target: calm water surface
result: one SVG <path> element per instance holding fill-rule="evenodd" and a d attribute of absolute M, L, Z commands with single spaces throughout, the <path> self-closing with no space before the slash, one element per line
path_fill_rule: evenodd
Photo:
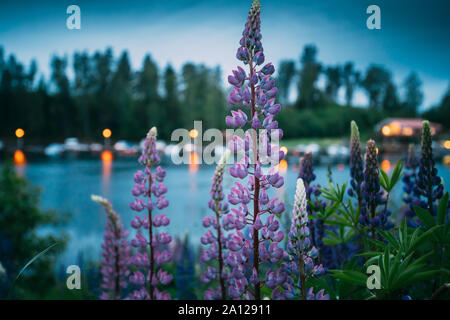
<path fill-rule="evenodd" d="M 60 214 L 68 211 L 71 215 L 69 221 L 60 229 L 69 235 L 70 241 L 65 254 L 61 259 L 67 263 L 75 263 L 76 257 L 81 251 L 85 257 L 98 260 L 103 231 L 106 221 L 105 214 L 100 206 L 90 200 L 90 194 L 98 194 L 111 200 L 116 211 L 121 214 L 125 227 L 130 230 L 130 222 L 136 213 L 129 209 L 129 204 L 133 199 L 131 192 L 134 183 L 133 174 L 140 168 L 135 159 L 117 159 L 109 163 L 94 159 L 88 160 L 72 159 L 74 160 L 63 159 L 29 162 L 18 170 L 34 184 L 42 187 L 42 200 L 41 205 L 43 209 L 54 209 Z M 187 231 L 193 243 L 197 245 L 204 230 L 201 224 L 203 217 L 210 213 L 207 206 L 210 184 L 215 168 L 214 166 L 202 166 L 196 170 L 190 170 L 188 166 L 168 166 L 165 183 L 168 188 L 166 197 L 171 204 L 164 211 L 171 220 L 168 230 L 172 236 L 183 236 Z M 287 201 L 288 211 L 294 195 L 297 175 L 297 168 L 290 165 L 285 174 L 285 186 L 276 191 L 276 196 Z M 349 172 L 348 167 L 333 165 L 332 170 L 334 182 L 342 183 L 348 179 Z M 327 168 L 319 165 L 315 170 L 317 177 L 316 182 L 327 185 Z M 450 181 L 450 169 L 439 164 L 438 169 L 440 174 L 446 182 Z M 226 175 L 224 180 L 225 188 L 229 189 L 233 182 L 230 176 Z M 400 199 L 401 195 L 401 185 L 397 185 L 394 198 Z M 43 232 L 54 232 L 57 230 L 43 230 Z"/>

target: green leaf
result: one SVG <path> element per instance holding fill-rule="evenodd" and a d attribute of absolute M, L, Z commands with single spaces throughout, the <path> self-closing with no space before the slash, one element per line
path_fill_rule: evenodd
<path fill-rule="evenodd" d="M 412 237 L 410 246 L 408 249 L 408 253 L 415 249 L 416 247 L 420 245 L 432 235 L 443 228 L 443 226 L 442 225 L 438 225 L 429 229 L 423 233 L 419 236 L 415 237 L 414 236 L 419 229 L 416 230 L 413 235 L 414 239 Z"/>
<path fill-rule="evenodd" d="M 430 213 L 430 212 L 420 207 L 416 206 L 414 206 L 414 210 L 416 214 L 420 219 L 423 224 L 428 228 L 431 228 L 436 224 L 434 219 Z"/>
<path fill-rule="evenodd" d="M 387 174 L 381 168 L 380 171 L 380 183 L 381 185 L 385 190 L 389 192 L 390 191 L 389 178 Z"/>
<path fill-rule="evenodd" d="M 331 273 L 330 276 L 349 282 L 359 285 L 366 287 L 366 284 L 368 276 L 365 274 L 361 272 L 352 270 L 330 270 Z"/>
<path fill-rule="evenodd" d="M 368 239 L 369 241 L 370 242 L 376 245 L 378 249 L 379 248 L 384 248 L 382 249 L 386 248 L 387 245 L 383 242 L 379 240 L 373 239 Z"/>
<path fill-rule="evenodd" d="M 394 282 L 394 278 L 395 280 L 397 277 L 398 271 L 400 267 L 401 263 L 400 262 L 400 256 L 398 255 L 396 255 L 391 269 L 389 273 L 388 280 L 387 279 L 388 286 L 386 286 L 390 288 Z"/>
<path fill-rule="evenodd" d="M 445 222 L 446 215 L 448 208 L 449 197 L 449 193 L 447 192 L 446 192 L 439 202 L 437 213 L 437 222 L 439 225 L 443 225 Z"/>
<path fill-rule="evenodd" d="M 390 261 L 390 256 L 391 258 L 390 251 L 390 247 L 389 244 L 385 252 L 384 251 L 383 261 L 384 259 L 383 263 L 387 278 L 389 278 L 389 274 L 391 270 Z"/>
<path fill-rule="evenodd" d="M 327 237 L 323 238 L 323 242 L 328 245 L 335 245 L 343 243 L 343 239 L 338 236 L 335 232 L 328 230 L 325 231 Z"/>
<path fill-rule="evenodd" d="M 399 250 L 399 244 L 395 237 L 388 232 L 383 230 L 380 230 L 376 229 L 377 234 L 378 233 L 385 239 L 397 250 Z"/>
<path fill-rule="evenodd" d="M 327 206 L 325 209 L 325 213 L 324 218 L 327 219 L 330 215 L 336 211 L 337 211 L 338 207 L 340 207 L 341 203 L 339 202 L 334 202 L 332 206 Z"/>
<path fill-rule="evenodd" d="M 390 192 L 394 187 L 396 185 L 400 178 L 402 173 L 403 165 L 401 161 L 399 161 L 393 171 L 391 178 L 389 178 L 387 173 L 384 170 L 380 169 L 380 183 L 384 189 L 388 192 Z"/>
<path fill-rule="evenodd" d="M 366 252 L 359 254 L 356 255 L 356 256 L 371 257 L 380 255 L 380 252 L 372 251 L 370 252 Z"/>
<path fill-rule="evenodd" d="M 24 272 L 31 264 L 42 256 L 55 246 L 58 244 L 56 243 L 54 243 L 48 247 L 40 252 L 36 255 L 24 265 L 24 267 L 20 270 L 18 274 L 14 280 L 10 290 L 8 294 L 8 298 L 12 293 L 16 282 Z"/>
<path fill-rule="evenodd" d="M 377 253 L 377 254 L 368 259 L 365 263 L 365 267 L 367 268 L 369 266 L 373 264 L 375 264 L 379 265 L 379 261 L 380 253 Z"/>
<path fill-rule="evenodd" d="M 390 181 L 390 185 L 391 191 L 393 188 L 397 183 L 399 181 L 402 174 L 403 166 L 403 162 L 401 161 L 399 161 L 396 166 L 392 174 Z"/>
<path fill-rule="evenodd" d="M 410 276 L 405 279 L 401 285 L 402 286 L 407 286 L 420 281 L 428 280 L 432 278 L 441 272 L 440 270 L 429 270 L 431 271 L 417 272 L 416 272 Z"/>

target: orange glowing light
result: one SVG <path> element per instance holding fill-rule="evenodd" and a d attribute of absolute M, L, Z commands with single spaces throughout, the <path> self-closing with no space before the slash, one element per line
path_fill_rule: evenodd
<path fill-rule="evenodd" d="M 386 136 L 389 136 L 391 134 L 391 130 L 389 126 L 386 125 L 382 127 L 382 134 Z"/>
<path fill-rule="evenodd" d="M 104 129 L 102 133 L 105 139 L 106 138 L 110 138 L 112 134 L 111 130 L 109 129 Z"/>
<path fill-rule="evenodd" d="M 450 140 L 448 140 L 444 142 L 444 146 L 446 149 L 450 149 Z"/>
<path fill-rule="evenodd" d="M 435 135 L 436 131 L 434 127 L 431 127 L 431 134 L 434 135 Z"/>
<path fill-rule="evenodd" d="M 282 146 L 280 149 L 280 151 L 281 151 L 285 154 L 283 155 L 287 155 L 288 151 L 288 148 L 286 146 Z"/>
<path fill-rule="evenodd" d="M 339 171 L 343 171 L 345 169 L 345 165 L 343 164 L 338 164 L 337 167 Z"/>
<path fill-rule="evenodd" d="M 413 129 L 410 127 L 404 127 L 402 133 L 403 131 L 403 135 L 408 136 L 412 136 L 413 132 Z"/>
<path fill-rule="evenodd" d="M 191 152 L 190 156 L 189 169 L 190 172 L 194 173 L 198 170 L 199 164 L 199 158 L 196 152 Z"/>
<path fill-rule="evenodd" d="M 450 155 L 447 155 L 443 157 L 443 164 L 446 165 L 450 165 Z"/>
<path fill-rule="evenodd" d="M 393 122 L 390 124 L 390 128 L 391 134 L 395 135 L 399 135 L 401 132 L 402 127 L 401 126 L 398 122 Z"/>
<path fill-rule="evenodd" d="M 383 160 L 381 164 L 381 167 L 383 171 L 388 171 L 390 168 L 391 167 L 391 163 L 387 160 Z"/>
<path fill-rule="evenodd" d="M 15 130 L 15 134 L 17 138 L 21 138 L 25 135 L 25 131 L 23 129 L 19 128 Z"/>
<path fill-rule="evenodd" d="M 107 150 L 108 151 L 103 151 L 101 154 L 101 160 L 104 162 L 108 163 L 112 162 L 113 158 L 113 154 L 112 152 Z"/>
<path fill-rule="evenodd" d="M 192 152 L 191 151 L 190 158 L 190 163 L 194 164 L 198 164 L 199 158 L 197 154 L 198 153 Z"/>
<path fill-rule="evenodd" d="M 377 146 L 376 150 L 376 154 L 380 153 L 379 152 L 379 148 Z"/>
<path fill-rule="evenodd" d="M 193 139 L 197 138 L 199 133 L 198 132 L 196 129 L 193 129 L 189 131 L 189 134 L 192 139 Z"/>
<path fill-rule="evenodd" d="M 282 160 L 281 160 L 278 166 L 279 170 L 284 173 L 285 172 L 287 171 L 288 164 L 286 160 L 284 159 Z"/>
<path fill-rule="evenodd" d="M 16 150 L 14 153 L 14 164 L 17 165 L 24 165 L 26 162 L 26 158 L 24 154 L 21 150 Z"/>

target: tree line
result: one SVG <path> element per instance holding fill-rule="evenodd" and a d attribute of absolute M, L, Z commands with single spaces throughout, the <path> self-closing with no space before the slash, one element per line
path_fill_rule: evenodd
<path fill-rule="evenodd" d="M 369 101 L 369 108 L 384 110 L 390 112 L 402 112 L 412 116 L 417 114 L 418 108 L 423 102 L 422 82 L 416 72 L 411 72 L 402 84 L 405 94 L 400 98 L 397 86 L 393 83 L 392 73 L 383 66 L 374 64 L 370 65 L 364 74 L 360 71 L 355 69 L 353 62 L 347 62 L 342 65 L 324 65 L 317 60 L 318 49 L 315 45 L 311 44 L 305 46 L 299 60 L 299 69 L 294 60 L 284 60 L 280 63 L 278 81 L 282 102 L 287 103 L 290 92 L 292 81 L 297 78 L 297 89 L 298 95 L 295 105 L 298 109 L 306 109 L 332 102 L 337 102 L 339 89 L 344 88 L 344 97 L 346 106 L 351 106 L 356 88 L 360 88 L 366 93 Z M 321 91 L 317 86 L 320 75 L 325 77 L 325 87 Z"/>
<path fill-rule="evenodd" d="M 64 138 L 74 136 L 87 140 L 98 140 L 102 129 L 110 128 L 116 138 L 127 139 L 136 141 L 142 138 L 150 126 L 158 126 L 161 138 L 169 139 L 172 131 L 178 127 L 191 128 L 194 120 L 203 120 L 203 128 L 225 128 L 224 118 L 229 108 L 225 99 L 227 91 L 222 82 L 222 74 L 219 67 L 212 68 L 201 64 L 185 63 L 177 73 L 170 64 L 161 69 L 150 55 L 146 55 L 139 70 L 132 69 L 128 52 L 124 51 L 116 58 L 111 48 L 91 54 L 87 52 L 74 52 L 70 67 L 68 57 L 55 55 L 51 58 L 49 79 L 39 76 L 36 62 L 32 61 L 27 69 L 13 54 L 6 56 L 4 49 L 0 46 L 0 138 L 10 138 L 17 127 L 25 128 L 28 141 L 60 141 Z M 318 51 L 316 45 L 306 45 L 297 63 L 293 60 L 282 60 L 278 66 L 277 85 L 279 89 L 279 99 L 286 110 L 280 114 L 279 125 L 285 129 L 285 137 L 338 136 L 346 134 L 346 120 L 354 119 L 360 123 L 362 131 L 370 130 L 376 122 L 389 115 L 414 117 L 418 115 L 418 108 L 423 102 L 422 82 L 414 71 L 402 83 L 404 94 L 400 95 L 389 70 L 380 65 L 370 65 L 364 73 L 356 69 L 352 61 L 341 65 L 324 65 L 316 59 Z M 449 116 L 449 90 L 439 105 L 427 112 L 433 121 L 441 122 Z M 356 89 L 362 89 L 368 97 L 368 108 L 351 107 Z M 338 103 L 338 94 L 343 87 L 346 109 Z M 324 89 L 318 87 L 319 77 L 325 77 Z M 293 90 L 297 93 L 295 101 L 290 98 Z"/>
<path fill-rule="evenodd" d="M 91 55 L 86 52 L 75 52 L 72 61 L 73 78 L 68 78 L 68 57 L 53 56 L 50 63 L 51 69 L 50 77 L 47 81 L 42 77 L 37 79 L 37 64 L 33 60 L 27 70 L 12 54 L 5 60 L 4 52 L 0 47 L 0 102 L 1 106 L 0 129 L 0 136 L 7 137 L 18 127 L 23 127 L 31 139 L 36 138 L 40 140 L 61 139 L 65 137 L 74 136 L 84 139 L 97 140 L 103 128 L 110 128 L 116 137 L 133 140 L 141 139 L 151 126 L 157 126 L 162 137 L 168 139 L 173 129 L 182 127 L 191 128 L 194 120 L 203 120 L 204 127 L 223 128 L 226 109 L 226 101 L 219 68 L 212 68 L 191 63 L 184 64 L 179 76 L 169 64 L 161 71 L 150 55 L 145 56 L 140 70 L 132 70 L 128 53 L 124 51 L 116 60 L 110 47 L 103 52 L 98 51 Z"/>

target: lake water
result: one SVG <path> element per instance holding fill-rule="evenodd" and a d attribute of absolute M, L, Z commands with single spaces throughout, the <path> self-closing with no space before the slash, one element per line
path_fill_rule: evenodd
<path fill-rule="evenodd" d="M 116 211 L 121 214 L 125 227 L 129 229 L 130 222 L 136 213 L 129 209 L 129 203 L 134 199 L 130 191 L 134 184 L 133 175 L 140 167 L 135 159 L 116 159 L 111 162 L 105 162 L 95 159 L 82 160 L 78 159 L 58 159 L 60 160 L 31 161 L 17 170 L 34 184 L 42 187 L 42 201 L 41 205 L 43 209 L 54 209 L 59 213 L 70 212 L 71 216 L 69 222 L 60 228 L 70 236 L 70 242 L 65 254 L 61 259 L 68 264 L 75 263 L 76 257 L 80 251 L 87 258 L 98 260 L 104 227 L 106 222 L 105 214 L 100 206 L 90 200 L 90 194 L 97 194 L 110 199 Z M 204 230 L 201 223 L 204 216 L 211 213 L 207 206 L 211 179 L 215 170 L 215 166 L 201 166 L 197 171 L 184 165 L 166 167 L 167 171 L 165 183 L 168 188 L 166 196 L 170 203 L 169 207 L 163 211 L 172 219 L 168 230 L 171 235 L 183 237 L 188 231 L 191 242 L 197 245 Z M 297 176 L 297 168 L 290 164 L 285 174 L 285 186 L 276 191 L 277 196 L 287 201 L 288 211 L 294 195 Z M 349 170 L 347 166 L 341 165 L 332 165 L 333 182 L 341 183 L 348 180 Z M 317 176 L 316 182 L 323 185 L 327 184 L 327 167 L 318 166 L 314 169 Z M 450 182 L 450 171 L 448 167 L 438 165 L 439 174 L 444 177 L 445 182 Z M 226 190 L 234 183 L 230 176 L 226 174 L 224 182 Z M 402 186 L 400 182 L 393 197 L 400 199 Z"/>

